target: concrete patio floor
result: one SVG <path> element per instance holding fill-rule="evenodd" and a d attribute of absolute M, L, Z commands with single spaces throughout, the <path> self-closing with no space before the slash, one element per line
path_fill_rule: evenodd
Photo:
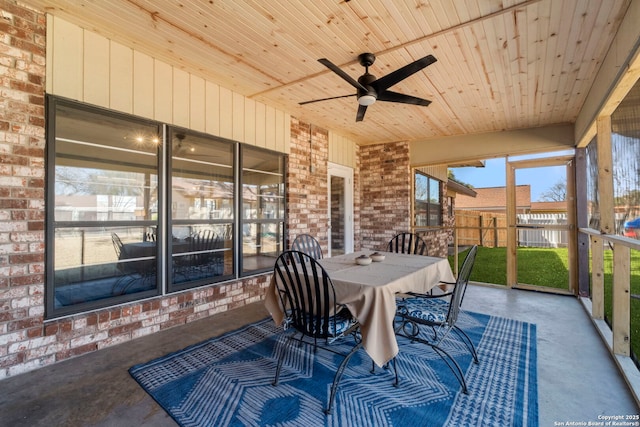
<path fill-rule="evenodd" d="M 144 362 L 267 317 L 268 313 L 261 302 L 123 344 L 0 381 L 0 426 L 119 426 L 176 426 L 175 422 L 156 404 L 128 374 L 129 366 Z M 550 295 L 536 292 L 469 285 L 463 307 L 467 310 L 521 320 L 537 324 L 538 352 L 538 385 L 540 426 L 554 426 L 601 421 L 598 416 L 629 415 L 640 413 L 635 401 L 601 339 L 578 300 L 574 297 Z"/>

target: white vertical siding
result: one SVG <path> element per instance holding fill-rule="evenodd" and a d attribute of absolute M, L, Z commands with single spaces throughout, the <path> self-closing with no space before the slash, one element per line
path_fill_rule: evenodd
<path fill-rule="evenodd" d="M 56 95 L 119 111 L 136 115 L 285 153 L 289 153 L 290 135 L 290 115 L 260 103 L 161 61 L 56 17 L 48 15 L 47 36 L 47 93 Z"/>
<path fill-rule="evenodd" d="M 112 108 L 129 114 L 133 113 L 133 54 L 132 50 L 118 43 L 111 42 L 110 45 L 109 83 L 109 104 Z"/>
<path fill-rule="evenodd" d="M 187 128 L 190 126 L 190 81 L 189 74 L 182 70 L 173 68 L 173 83 L 172 87 L 173 97 L 172 109 L 173 117 L 173 124 Z"/>
<path fill-rule="evenodd" d="M 153 75 L 154 81 L 154 89 L 153 98 L 154 114 L 152 118 L 159 121 L 174 124 L 172 112 L 173 110 L 173 93 L 172 88 L 173 76 L 172 67 L 166 63 L 154 59 L 154 71 Z"/>
<path fill-rule="evenodd" d="M 428 166 L 416 168 L 417 170 L 426 174 L 438 180 L 446 182 L 448 178 L 448 169 L 447 165 L 436 165 L 432 166 Z"/>
<path fill-rule="evenodd" d="M 134 59 L 133 78 L 133 114 L 140 116 L 150 118 L 154 118 L 154 62 L 153 58 L 140 52 L 134 51 L 133 54 Z"/>
<path fill-rule="evenodd" d="M 216 84 L 206 81 L 205 86 L 205 132 L 215 135 L 220 135 L 220 87 Z"/>
<path fill-rule="evenodd" d="M 109 94 L 110 48 L 108 40 L 91 32 L 83 32 L 84 57 L 83 61 L 83 99 L 92 104 L 104 107 L 109 107 Z"/>
<path fill-rule="evenodd" d="M 65 21 L 49 16 L 47 30 L 47 50 L 52 56 L 47 67 L 47 80 L 46 84 L 48 93 L 55 93 L 73 99 L 83 99 L 82 87 L 83 77 L 83 33 L 82 29 Z"/>
<path fill-rule="evenodd" d="M 190 88 L 189 92 L 190 96 L 189 115 L 189 128 L 195 130 L 202 132 L 205 132 L 206 113 L 205 80 L 192 74 L 190 77 Z"/>
<path fill-rule="evenodd" d="M 328 141 L 329 147 L 328 160 L 331 162 L 356 169 L 356 146 L 355 142 L 341 135 L 339 135 L 333 132 L 329 132 Z"/>

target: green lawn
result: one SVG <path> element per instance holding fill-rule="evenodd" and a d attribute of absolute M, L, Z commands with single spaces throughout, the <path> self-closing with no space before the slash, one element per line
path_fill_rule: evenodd
<path fill-rule="evenodd" d="M 518 283 L 565 289 L 568 289 L 568 252 L 566 248 L 518 248 Z M 479 247 L 471 277 L 471 281 L 506 285 L 506 248 L 491 248 Z M 612 266 L 613 251 L 605 251 L 605 315 L 611 325 L 612 311 L 612 285 L 613 281 Z M 640 355 L 640 299 L 631 298 L 631 342 L 632 350 L 635 355 Z M 640 251 L 631 250 L 631 295 L 640 295 Z M 463 262 L 467 250 L 459 254 L 459 265 Z M 453 257 L 449 257 L 449 261 L 453 267 Z"/>
<path fill-rule="evenodd" d="M 568 289 L 568 253 L 566 248 L 518 248 L 517 252 L 518 264 L 518 283 L 565 289 Z M 471 276 L 471 280 L 480 282 L 506 285 L 506 248 L 494 248 L 478 247 L 475 264 Z M 468 251 L 464 251 L 459 256 L 459 265 L 461 265 Z M 451 265 L 453 265 L 453 257 L 449 257 Z"/>

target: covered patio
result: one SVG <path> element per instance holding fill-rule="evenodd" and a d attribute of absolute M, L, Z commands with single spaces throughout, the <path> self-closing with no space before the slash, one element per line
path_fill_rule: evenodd
<path fill-rule="evenodd" d="M 125 419 L 127 425 L 156 427 L 177 425 L 130 376 L 127 371 L 132 364 L 141 363 L 237 328 L 244 324 L 262 319 L 268 315 L 261 301 L 128 343 L 70 360 L 30 373 L 0 381 L 0 422 L 4 425 L 42 427 L 54 425 L 97 426 L 122 426 Z M 538 330 L 538 368 L 539 426 L 552 426 L 568 422 L 599 422 L 599 415 L 631 415 L 639 413 L 635 401 L 602 341 L 591 325 L 585 312 L 578 301 L 570 297 L 533 292 L 475 285 L 469 285 L 464 305 L 468 310 L 536 323 Z"/>
<path fill-rule="evenodd" d="M 639 241 L 616 234 L 613 140 L 620 136 L 636 143 L 640 121 L 640 2 L 633 0 L 570 0 L 474 1 L 344 0 L 250 2 L 121 0 L 86 2 L 71 0 L 0 0 L 6 37 L 0 40 L 4 116 L 0 117 L 0 139 L 4 152 L 0 301 L 0 425 L 40 425 L 175 425 L 128 375 L 127 368 L 268 316 L 263 304 L 275 259 L 301 233 L 314 235 L 327 257 L 362 250 L 380 250 L 399 231 L 423 232 L 431 256 L 457 253 L 454 186 L 448 184 L 448 168 L 480 165 L 486 159 L 546 154 L 545 163 L 567 167 L 569 278 L 564 296 L 524 290 L 517 277 L 514 169 L 538 166 L 539 159 L 507 162 L 507 285 L 471 285 L 463 309 L 537 324 L 539 424 L 599 421 L 598 415 L 634 415 L 640 411 L 640 375 L 631 355 L 631 283 L 637 267 L 629 264 L 630 254 L 640 250 Z M 114 234 L 126 236 L 123 245 L 143 246 L 149 251 L 129 259 L 113 251 Z M 418 200 L 415 189 L 420 178 L 436 195 Z M 122 273 L 122 262 L 152 265 L 134 274 Z M 610 272 L 603 262 L 605 248 L 615 251 Z M 612 297 L 605 297 L 605 275 L 613 275 Z M 215 245 L 186 244 L 206 234 Z M 368 73 L 394 85 L 382 91 Z M 614 313 L 611 327 L 604 320 L 609 304 Z"/>

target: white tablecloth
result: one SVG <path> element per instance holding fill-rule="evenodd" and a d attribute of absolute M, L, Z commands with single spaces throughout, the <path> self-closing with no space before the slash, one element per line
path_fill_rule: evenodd
<path fill-rule="evenodd" d="M 455 280 L 447 259 L 432 257 L 391 253 L 384 252 L 386 259 L 381 262 L 374 262 L 366 266 L 356 265 L 355 258 L 365 253 L 370 255 L 372 251 L 361 251 L 354 253 L 323 259 L 319 261 L 328 273 L 335 287 L 337 302 L 346 305 L 360 323 L 364 348 L 378 366 L 382 366 L 398 354 L 398 346 L 393 327 L 393 322 L 396 310 L 396 294 L 407 292 L 426 292 L 442 281 L 451 282 Z M 265 305 L 278 325 L 284 320 L 284 314 L 276 291 L 274 277 L 266 294 Z"/>

